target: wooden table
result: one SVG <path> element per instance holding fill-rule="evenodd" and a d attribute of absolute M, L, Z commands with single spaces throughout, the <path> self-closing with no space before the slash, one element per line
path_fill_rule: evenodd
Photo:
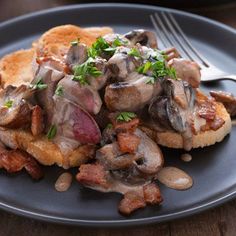
<path fill-rule="evenodd" d="M 166 223 L 143 227 L 123 229 L 88 229 L 45 223 L 25 218 L 1 211 L 0 214 L 0 236 L 6 236 L 17 235 L 21 236 L 25 235 L 36 236 L 62 236 L 66 235 L 71 236 L 92 235 L 101 236 L 129 236 L 149 236 L 153 235 L 186 236 L 205 236 L 203 235 L 212 236 L 221 236 L 225 235 L 232 236 L 236 235 L 236 225 L 235 221 L 236 217 L 236 200 L 235 200 L 215 209 L 190 217 Z M 12 1 L 6 0 L 0 0 L 0 22 L 13 17 L 38 10 L 75 2 L 76 1 L 56 0 L 16 0 Z M 223 22 L 236 28 L 236 4 L 231 4 L 226 6 L 209 8 L 194 10 L 198 14 L 204 15 L 217 20 Z"/>

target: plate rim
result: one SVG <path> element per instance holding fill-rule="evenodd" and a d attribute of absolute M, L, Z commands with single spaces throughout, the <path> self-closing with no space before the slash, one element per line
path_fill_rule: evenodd
<path fill-rule="evenodd" d="M 131 226 L 138 226 L 164 222 L 189 216 L 191 216 L 221 205 L 226 202 L 231 200 L 236 197 L 236 187 L 233 190 L 222 196 L 215 199 L 194 207 L 173 213 L 166 214 L 162 216 L 157 216 L 134 219 L 130 219 L 128 218 L 120 220 L 86 220 L 76 219 L 65 217 L 52 216 L 49 214 L 37 213 L 37 212 L 28 210 L 8 204 L 0 201 L 0 209 L 25 217 L 42 221 L 47 222 L 70 225 L 86 227 L 108 227 Z M 121 3 L 87 3 L 85 4 L 73 4 L 64 6 L 54 7 L 26 14 L 4 21 L 0 23 L 0 31 L 4 28 L 10 27 L 16 23 L 29 19 L 33 17 L 38 17 L 47 14 L 49 14 L 66 10 L 77 9 L 93 8 L 98 7 L 120 7 L 129 8 L 144 9 L 162 11 L 170 11 L 178 14 L 183 15 L 203 21 L 214 25 L 232 33 L 236 35 L 236 30 L 232 27 L 206 17 L 191 13 L 180 10 L 152 5 L 141 4 Z"/>

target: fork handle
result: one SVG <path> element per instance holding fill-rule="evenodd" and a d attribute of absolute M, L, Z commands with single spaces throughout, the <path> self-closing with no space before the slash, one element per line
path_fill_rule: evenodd
<path fill-rule="evenodd" d="M 211 82 L 223 80 L 228 80 L 235 81 L 236 83 L 236 75 L 227 75 L 219 77 L 215 77 L 212 79 L 213 78 L 205 79 L 205 77 L 202 81 L 201 79 L 201 82 Z"/>

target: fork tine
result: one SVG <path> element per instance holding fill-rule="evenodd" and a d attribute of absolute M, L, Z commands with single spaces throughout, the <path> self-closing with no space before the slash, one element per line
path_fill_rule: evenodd
<path fill-rule="evenodd" d="M 194 58 L 189 51 L 189 50 L 186 49 L 186 47 L 184 47 L 182 42 L 181 41 L 181 40 L 178 35 L 174 27 L 173 26 L 165 13 L 166 12 L 161 12 L 161 14 L 164 20 L 173 36 L 175 40 L 178 44 L 179 46 L 185 53 L 188 57 L 189 59 L 194 60 Z"/>
<path fill-rule="evenodd" d="M 170 12 L 167 12 L 167 14 L 169 17 L 169 18 L 172 22 L 172 23 L 178 31 L 178 32 L 181 36 L 184 42 L 189 48 L 196 56 L 197 57 L 199 58 L 204 66 L 209 67 L 210 65 L 206 59 L 194 48 L 189 40 L 177 22 L 173 16 Z"/>
<path fill-rule="evenodd" d="M 153 15 L 150 15 L 150 18 L 155 29 L 159 37 L 161 42 L 162 42 L 163 46 L 167 48 L 171 45 L 170 44 L 168 40 L 159 28 L 155 19 Z"/>
<path fill-rule="evenodd" d="M 185 57 L 189 57 L 188 56 L 179 45 L 179 44 L 175 39 L 172 34 L 169 33 L 167 28 L 164 23 L 164 22 L 158 14 L 159 13 L 155 13 L 154 15 L 156 19 L 156 20 L 159 24 L 160 27 L 163 32 L 163 33 L 168 40 L 170 44 L 171 47 L 176 46 L 178 50 L 179 50 L 181 55 Z"/>

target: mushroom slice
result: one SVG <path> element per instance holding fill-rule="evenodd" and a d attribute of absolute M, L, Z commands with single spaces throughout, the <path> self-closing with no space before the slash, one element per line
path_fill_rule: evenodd
<path fill-rule="evenodd" d="M 66 62 L 72 70 L 73 66 L 84 63 L 87 59 L 88 58 L 87 51 L 87 46 L 85 44 L 81 43 L 74 45 L 72 45 L 68 51 L 68 52 L 66 56 Z"/>
<path fill-rule="evenodd" d="M 213 98 L 214 97 L 217 102 L 222 102 L 226 108 L 229 113 L 232 117 L 236 115 L 236 97 L 231 93 L 226 92 L 222 91 L 211 91 L 210 94 Z"/>
<path fill-rule="evenodd" d="M 157 81 L 155 84 L 150 84 L 146 83 L 149 78 L 148 76 L 141 75 L 135 72 L 129 76 L 132 76 L 132 80 L 125 82 L 120 82 L 108 85 L 105 91 L 105 102 L 109 110 L 114 111 L 136 111 L 143 108 L 154 96 L 160 93 L 161 89 L 160 85 Z"/>
<path fill-rule="evenodd" d="M 108 144 L 97 150 L 96 154 L 96 158 L 104 167 L 105 165 L 105 169 L 110 170 L 124 169 L 130 167 L 134 162 L 136 159 L 140 158 L 133 154 L 125 154 L 121 152 L 119 146 L 117 142 L 113 142 L 115 143 Z"/>
<path fill-rule="evenodd" d="M 199 87 L 201 78 L 200 67 L 196 62 L 188 60 L 181 58 L 172 58 L 168 63 L 168 65 L 176 70 L 176 73 L 177 77 L 188 82 L 191 86 L 195 88 Z"/>
<path fill-rule="evenodd" d="M 124 35 L 126 38 L 130 40 L 131 44 L 135 45 L 135 44 L 139 43 L 144 46 L 148 46 L 152 48 L 157 48 L 157 41 L 156 34 L 154 32 L 146 30 L 141 29 L 137 29 L 129 32 Z"/>
<path fill-rule="evenodd" d="M 163 155 L 160 149 L 156 143 L 152 140 L 143 132 L 139 129 L 135 129 L 137 130 L 133 133 L 136 135 L 140 138 L 140 143 L 137 150 L 137 155 L 142 157 L 142 163 L 140 164 L 136 164 L 137 169 L 143 173 L 146 174 L 150 175 L 154 175 L 160 170 L 163 165 L 164 162 Z"/>
<path fill-rule="evenodd" d="M 14 87 L 9 85 L 5 89 L 0 92 L 0 126 L 8 128 L 19 128 L 25 125 L 30 124 L 31 117 L 31 113 L 30 104 L 26 101 L 32 97 L 34 92 L 28 87 L 26 85 L 22 85 L 18 87 Z"/>

